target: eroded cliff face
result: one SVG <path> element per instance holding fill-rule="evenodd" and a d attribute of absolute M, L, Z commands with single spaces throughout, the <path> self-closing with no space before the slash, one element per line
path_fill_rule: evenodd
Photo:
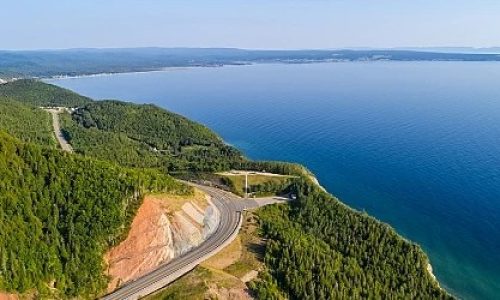
<path fill-rule="evenodd" d="M 3 292 L 0 292 L 0 300 L 17 300 L 20 298 L 15 294 L 11 294 Z"/>
<path fill-rule="evenodd" d="M 148 272 L 195 247 L 201 243 L 215 231 L 220 221 L 220 213 L 211 201 L 209 196 L 204 194 L 200 191 L 196 191 L 195 196 L 191 198 L 184 198 L 166 195 L 158 196 L 146 196 L 133 221 L 127 239 L 112 249 L 104 256 L 108 266 L 108 274 L 111 278 L 108 288 L 108 293 L 128 281 L 135 279 Z"/>

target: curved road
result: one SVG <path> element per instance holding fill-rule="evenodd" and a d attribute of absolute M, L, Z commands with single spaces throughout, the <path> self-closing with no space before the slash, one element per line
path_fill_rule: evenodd
<path fill-rule="evenodd" d="M 126 283 L 118 289 L 102 298 L 104 300 L 123 299 L 139 299 L 156 291 L 164 287 L 195 268 L 200 263 L 214 255 L 228 245 L 236 238 L 242 223 L 242 211 L 246 209 L 256 208 L 260 206 L 286 201 L 285 198 L 272 197 L 256 200 L 240 198 L 231 193 L 215 188 L 184 182 L 196 187 L 210 195 L 213 203 L 220 212 L 220 221 L 215 232 L 202 243 L 188 252 L 160 266 L 151 272 L 133 281 Z M 60 108 L 53 109 L 45 109 L 52 114 L 54 131 L 57 139 L 61 147 L 64 151 L 72 152 L 72 147 L 64 138 L 59 125 L 59 113 L 63 110 Z"/>
<path fill-rule="evenodd" d="M 148 295 L 166 286 L 193 269 L 200 263 L 214 255 L 232 242 L 236 237 L 240 229 L 243 218 L 241 213 L 243 210 L 284 201 L 284 198 L 270 198 L 255 200 L 239 198 L 233 194 L 211 187 L 204 186 L 186 182 L 186 183 L 196 187 L 203 191 L 212 197 L 212 201 L 220 213 L 220 221 L 216 231 L 201 244 L 188 252 L 160 266 L 151 272 L 133 281 L 126 283 L 114 292 L 103 297 L 102 300 L 125 299 L 138 299 Z M 59 125 L 59 114 L 63 108 L 45 109 L 52 114 L 52 122 L 57 140 L 64 151 L 73 152 L 71 145 L 65 140 Z"/>
<path fill-rule="evenodd" d="M 114 292 L 103 297 L 102 300 L 125 299 L 138 299 L 159 290 L 193 269 L 199 264 L 210 257 L 216 254 L 235 239 L 241 226 L 242 220 L 242 210 L 249 208 L 254 208 L 260 206 L 255 200 L 245 199 L 240 198 L 232 194 L 215 188 L 197 185 L 190 183 L 210 195 L 214 204 L 220 212 L 221 219 L 216 231 L 205 241 L 197 247 L 159 267 L 153 271 L 139 278 L 124 285 Z"/>

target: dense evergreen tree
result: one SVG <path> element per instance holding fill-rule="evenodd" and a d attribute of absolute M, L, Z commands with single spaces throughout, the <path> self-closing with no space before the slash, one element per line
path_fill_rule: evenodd
<path fill-rule="evenodd" d="M 442 299 L 451 298 L 438 285 L 427 271 L 428 259 L 419 247 L 403 239 L 390 227 L 364 214 L 352 210 L 321 189 L 308 179 L 295 182 L 295 188 L 299 199 L 289 206 L 277 205 L 263 208 L 258 212 L 264 236 L 270 239 L 266 248 L 265 261 L 271 276 L 265 276 L 251 286 L 258 296 L 269 287 L 273 291 L 277 287 L 291 299 Z"/>
<path fill-rule="evenodd" d="M 0 128 L 23 140 L 41 145 L 26 144 L 0 132 L 0 290 L 17 291 L 37 290 L 44 295 L 53 290 L 48 287 L 53 285 L 58 293 L 67 297 L 96 295 L 105 287 L 106 279 L 103 275 L 102 253 L 123 238 L 144 192 L 156 190 L 187 194 L 190 189 L 159 173 L 187 173 L 188 178 L 199 177 L 198 172 L 213 172 L 232 168 L 271 172 L 299 176 L 280 185 L 264 185 L 251 187 L 257 192 L 291 190 L 298 195 L 298 200 L 289 205 L 275 205 L 259 210 L 262 233 L 268 240 L 265 257 L 267 269 L 250 287 L 259 299 L 346 299 L 441 299 L 449 297 L 427 273 L 427 258 L 419 247 L 401 238 L 387 225 L 347 207 L 311 182 L 312 174 L 302 166 L 283 162 L 267 162 L 249 161 L 205 127 L 152 105 L 138 105 L 114 101 L 96 102 L 58 87 L 31 80 L 22 80 L 0 86 Z M 64 132 L 76 151 L 88 157 L 51 150 L 54 146 L 49 115 L 35 106 L 59 106 L 80 107 L 75 113 L 61 115 Z M 155 169 L 129 169 L 125 166 Z"/>
<path fill-rule="evenodd" d="M 137 167 L 153 167 L 163 169 L 170 173 L 191 171 L 197 172 L 202 171 L 209 172 L 229 169 L 233 165 L 243 160 L 239 151 L 227 145 L 215 134 L 207 128 L 176 114 L 167 111 L 153 105 L 140 105 L 116 101 L 99 101 L 86 104 L 71 115 L 63 116 L 63 129 L 68 139 L 77 152 L 97 158 L 115 161 L 123 165 Z"/>
<path fill-rule="evenodd" d="M 0 84 L 0 97 L 10 98 L 29 105 L 39 107 L 47 107 L 51 106 L 56 107 L 77 107 L 92 101 L 90 98 L 85 97 L 66 89 L 62 88 L 36 80 L 28 79 L 24 80 L 18 80 L 4 84 Z"/>
<path fill-rule="evenodd" d="M 190 188 L 175 181 L 170 177 L 151 170 L 139 170 L 125 169 L 112 164 L 20 142 L 4 133 L 0 133 L 0 290 L 24 292 L 34 288 L 43 293 L 49 293 L 51 285 L 65 296 L 94 295 L 103 290 L 107 281 L 104 272 L 103 253 L 110 247 L 122 239 L 142 199 L 142 195 L 148 191 L 160 191 L 185 194 L 191 192 Z"/>
<path fill-rule="evenodd" d="M 27 142 L 31 142 L 47 146 L 54 147 L 56 146 L 52 126 L 52 119 L 49 114 L 41 109 L 24 105 L 21 103 L 5 97 L 0 96 L 0 129 Z"/>

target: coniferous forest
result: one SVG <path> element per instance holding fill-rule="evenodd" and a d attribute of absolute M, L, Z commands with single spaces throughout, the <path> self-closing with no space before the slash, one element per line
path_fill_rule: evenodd
<path fill-rule="evenodd" d="M 283 205 L 264 207 L 258 213 L 260 219 L 263 236 L 269 239 L 265 254 L 265 261 L 268 271 L 259 281 L 252 283 L 251 288 L 262 299 L 285 297 L 291 299 L 447 299 L 451 297 L 445 293 L 427 271 L 428 260 L 420 248 L 398 236 L 392 228 L 366 215 L 352 210 L 308 180 L 296 181 L 297 201 L 288 206 Z"/>
<path fill-rule="evenodd" d="M 11 98 L 12 100 L 16 100 L 25 104 L 37 107 L 77 107 L 89 102 L 92 101 L 91 99 L 80 95 L 74 92 L 49 84 L 44 83 L 40 81 L 31 79 L 27 79 L 23 80 L 18 80 L 0 85 L 0 97 L 5 98 Z"/>
<path fill-rule="evenodd" d="M 152 105 L 140 105 L 116 101 L 95 101 L 58 87 L 31 80 L 21 80 L 0 86 L 0 290 L 22 293 L 36 291 L 36 295 L 49 295 L 64 298 L 93 298 L 104 290 L 108 279 L 103 274 L 104 267 L 103 255 L 108 248 L 118 243 L 126 236 L 128 227 L 145 193 L 159 191 L 188 195 L 192 190 L 169 176 L 187 174 L 192 178 L 212 172 L 239 169 L 273 172 L 293 176 L 294 180 L 287 183 L 287 190 L 297 194 L 297 200 L 290 204 L 269 206 L 258 210 L 261 234 L 267 241 L 264 259 L 266 270 L 249 286 L 257 299 L 442 299 L 449 298 L 427 271 L 428 261 L 420 247 L 400 237 L 391 227 L 346 206 L 316 185 L 311 179 L 313 175 L 301 165 L 279 162 L 263 162 L 247 160 L 237 149 L 227 145 L 213 132 L 201 125 Z M 64 106 L 77 108 L 73 114 L 61 114 L 63 131 L 76 153 L 64 153 L 58 149 L 52 132 L 50 115 L 38 106 Z"/>
<path fill-rule="evenodd" d="M 204 126 L 193 122 L 179 115 L 164 110 L 154 105 L 140 105 L 116 101 L 98 101 L 89 103 L 78 109 L 71 116 L 67 115 L 63 117 L 63 130 L 77 152 L 101 159 L 112 160 L 124 165 L 136 167 L 150 167 L 161 168 L 170 173 L 187 172 L 210 172 L 229 169 L 231 165 L 242 160 L 241 153 L 234 148 L 227 145 L 214 133 Z"/>
<path fill-rule="evenodd" d="M 162 191 L 176 193 L 190 193 L 189 188 L 176 182 L 170 177 L 151 170 L 135 170 L 123 168 L 108 162 L 103 162 L 29 144 L 25 144 L 1 132 L 0 137 L 0 271 L 0 290 L 24 292 L 34 288 L 43 292 L 53 286 L 66 296 L 93 295 L 105 288 L 104 266 L 102 257 L 108 247 L 117 243 L 123 238 L 127 227 L 141 202 L 144 193 L 150 191 Z"/>
<path fill-rule="evenodd" d="M 52 118 L 48 113 L 38 108 L 25 105 L 10 98 L 5 98 L 0 96 L 0 129 L 27 142 L 30 142 L 50 147 L 56 147 L 56 143 L 53 132 L 52 125 Z"/>

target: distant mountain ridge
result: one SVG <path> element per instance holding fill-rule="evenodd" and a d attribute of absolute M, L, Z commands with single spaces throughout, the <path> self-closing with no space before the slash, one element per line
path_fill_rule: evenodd
<path fill-rule="evenodd" d="M 6 79 L 23 78 L 41 78 L 63 76 L 76 76 L 106 73 L 141 72 L 159 70 L 170 67 L 209 66 L 234 65 L 258 63 L 302 63 L 348 61 L 378 61 L 382 60 L 403 61 L 500 61 L 500 55 L 483 53 L 479 50 L 460 53 L 459 48 L 455 51 L 442 51 L 437 48 L 433 51 L 428 49 L 355 49 L 323 50 L 251 50 L 231 48 L 110 48 L 106 49 L 84 48 L 57 50 L 0 51 L 0 78 Z M 491 52 L 500 52 L 500 48 L 491 48 Z"/>
<path fill-rule="evenodd" d="M 450 53 L 473 54 L 500 54 L 500 47 L 405 47 L 401 48 L 394 48 L 399 50 L 420 51 L 434 52 L 443 53 Z"/>

